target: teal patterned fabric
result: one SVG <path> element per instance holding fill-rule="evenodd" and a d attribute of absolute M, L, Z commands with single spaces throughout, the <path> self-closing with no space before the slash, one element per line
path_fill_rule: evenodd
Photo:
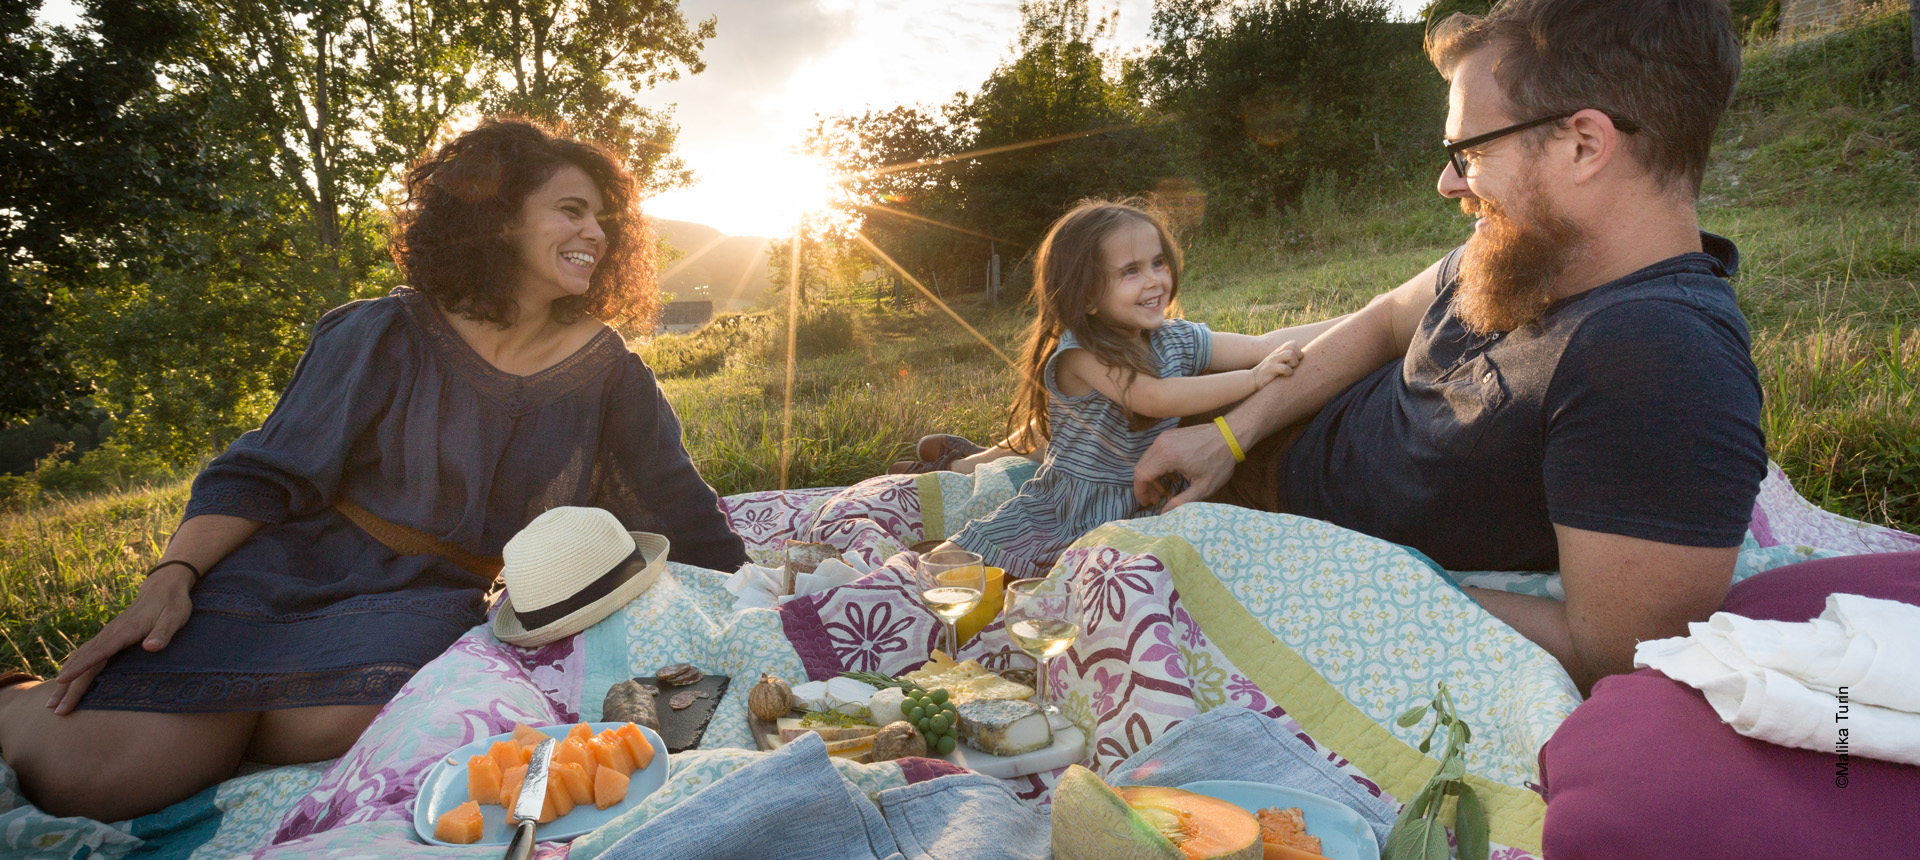
<path fill-rule="evenodd" d="M 700 666 L 709 673 L 728 675 L 741 690 L 756 682 L 762 671 L 797 680 L 805 677 L 799 658 L 786 638 L 776 610 L 732 610 L 733 595 L 724 589 L 727 574 L 671 563 L 652 587 L 619 613 L 589 629 L 584 638 L 586 672 L 583 690 L 603 691 L 622 680 L 654 674 L 660 666 L 683 662 Z M 747 724 L 744 695 L 724 695 L 702 742 L 702 749 L 721 747 L 756 748 Z M 598 721 L 602 703 L 589 694 L 581 703 L 582 720 Z"/>
<path fill-rule="evenodd" d="M 1178 536 L 1189 542 L 1238 601 L 1362 712 L 1410 745 L 1418 745 L 1424 726 L 1401 728 L 1393 720 L 1414 699 L 1445 680 L 1463 717 L 1474 729 L 1474 742 L 1466 751 L 1469 769 L 1517 788 L 1536 778 L 1535 753 L 1580 700 L 1576 687 L 1551 655 L 1487 613 L 1416 556 L 1398 546 L 1320 521 L 1202 503 L 1185 506 L 1165 516 L 1127 521 L 1126 528 L 1142 534 Z"/>

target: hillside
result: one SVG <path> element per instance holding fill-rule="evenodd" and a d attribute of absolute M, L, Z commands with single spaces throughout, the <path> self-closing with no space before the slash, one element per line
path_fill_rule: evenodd
<path fill-rule="evenodd" d="M 768 287 L 766 240 L 761 237 L 728 236 L 709 226 L 690 222 L 655 219 L 655 230 L 682 256 L 662 266 L 661 288 L 666 293 L 680 299 L 702 298 L 713 301 L 717 312 L 745 309 L 754 306 Z"/>

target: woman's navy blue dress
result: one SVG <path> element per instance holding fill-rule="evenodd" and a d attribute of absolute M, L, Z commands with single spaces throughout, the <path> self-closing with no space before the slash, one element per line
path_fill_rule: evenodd
<path fill-rule="evenodd" d="M 391 522 L 410 525 L 478 555 L 498 556 L 507 541 L 536 516 L 559 505 L 609 509 L 631 530 L 661 533 L 671 539 L 671 560 L 730 572 L 747 560 L 743 543 L 729 528 L 713 491 L 698 475 L 682 443 L 681 426 L 647 366 L 609 329 L 554 367 L 524 378 L 496 370 L 467 345 L 421 293 L 403 287 L 384 298 L 350 303 L 323 316 L 287 390 L 261 428 L 244 434 L 196 478 L 185 516 L 227 514 L 268 524 L 211 569 L 192 592 L 193 613 L 165 649 L 151 653 L 134 646 L 115 656 L 88 690 L 81 708 L 179 712 L 251 711 L 323 705 L 385 703 L 417 669 L 483 619 L 485 583 L 438 555 L 398 555 L 333 509 L 337 500 L 346 499 Z"/>

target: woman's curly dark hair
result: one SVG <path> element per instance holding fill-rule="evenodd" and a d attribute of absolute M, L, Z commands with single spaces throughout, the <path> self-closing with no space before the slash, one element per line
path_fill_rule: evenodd
<path fill-rule="evenodd" d="M 586 293 L 555 300 L 553 313 L 563 323 L 585 314 L 612 324 L 651 326 L 659 306 L 652 231 L 639 210 L 638 182 L 613 153 L 595 144 L 568 139 L 538 123 L 516 116 L 491 116 L 447 143 L 423 154 L 405 175 L 405 199 L 395 211 L 390 253 L 409 284 L 450 312 L 508 328 L 516 321 L 513 274 L 519 265 L 507 234 L 519 218 L 524 200 L 564 166 L 574 165 L 588 174 L 605 200 L 599 223 L 607 238 Z"/>

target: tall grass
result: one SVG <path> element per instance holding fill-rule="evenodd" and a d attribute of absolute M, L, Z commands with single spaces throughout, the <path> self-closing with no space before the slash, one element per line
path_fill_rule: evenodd
<path fill-rule="evenodd" d="M 1744 258 L 1735 286 L 1754 334 L 1753 351 L 1766 390 L 1764 421 L 1771 455 L 1812 503 L 1849 516 L 1920 533 L 1920 266 L 1920 78 L 1904 55 L 1908 30 L 1903 15 L 1874 18 L 1855 29 L 1810 42 L 1762 45 L 1750 52 L 1740 95 L 1723 129 L 1701 199 L 1702 226 L 1736 240 Z M 705 477 L 723 494 L 789 487 L 844 485 L 877 473 L 926 432 L 954 432 L 982 441 L 998 437 L 1014 377 L 989 351 L 935 309 L 886 310 L 830 295 L 800 319 L 792 434 L 783 440 L 786 321 L 781 310 L 728 316 L 695 334 L 658 337 L 638 345 L 683 421 L 688 447 Z M 1293 212 L 1265 220 L 1210 226 L 1191 238 L 1182 301 L 1188 316 L 1225 331 L 1259 331 L 1345 313 L 1424 268 L 1468 235 L 1457 207 L 1432 192 L 1436 163 L 1402 177 L 1349 185 L 1316 180 Z M 0 515 L 0 663 L 42 672 L 131 600 L 136 573 L 152 563 L 185 502 L 185 484 L 177 482 L 158 489 L 130 490 Z M 992 342 L 1009 353 L 1025 320 L 1023 308 L 991 309 L 963 297 L 954 306 Z M 782 476 L 782 444 L 792 452 Z"/>

